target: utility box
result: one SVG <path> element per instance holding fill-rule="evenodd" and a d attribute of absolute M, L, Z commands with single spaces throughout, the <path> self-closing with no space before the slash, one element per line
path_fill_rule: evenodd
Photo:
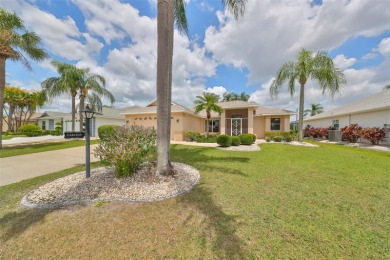
<path fill-rule="evenodd" d="M 329 141 L 338 142 L 340 142 L 342 139 L 342 132 L 339 130 L 329 130 L 328 135 L 328 137 Z"/>

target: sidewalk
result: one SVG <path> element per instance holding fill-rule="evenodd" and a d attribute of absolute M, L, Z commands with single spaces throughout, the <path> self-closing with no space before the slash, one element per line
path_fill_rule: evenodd
<path fill-rule="evenodd" d="M 63 170 L 80 165 L 85 165 L 85 146 L 71 148 L 58 150 L 38 153 L 17 156 L 2 158 L 0 158 L 0 186 L 18 182 L 27 179 Z M 91 161 L 92 162 L 100 160 L 92 154 L 90 155 Z M 91 145 L 91 153 L 93 153 L 94 148 L 98 145 Z"/>

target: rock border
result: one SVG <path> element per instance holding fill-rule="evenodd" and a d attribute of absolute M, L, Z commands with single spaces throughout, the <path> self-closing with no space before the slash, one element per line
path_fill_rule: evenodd
<path fill-rule="evenodd" d="M 191 191 L 200 180 L 200 174 L 198 170 L 192 166 L 183 163 L 173 162 L 172 161 L 172 165 L 179 167 L 187 167 L 186 171 L 188 172 L 188 169 L 196 178 L 190 185 L 185 187 L 181 190 L 179 190 L 175 193 L 168 196 L 154 199 L 145 199 L 137 200 L 126 198 L 113 197 L 109 196 L 105 197 L 105 196 L 92 199 L 87 199 L 70 201 L 58 203 L 33 203 L 28 201 L 29 195 L 36 191 L 39 187 L 27 193 L 22 199 L 20 203 L 22 206 L 33 209 L 54 209 L 68 206 L 79 205 L 84 205 L 103 200 L 109 201 L 113 201 L 129 203 L 135 204 L 157 202 L 167 200 L 171 198 L 179 196 Z M 81 172 L 78 172 L 71 175 L 79 174 Z M 66 176 L 61 178 L 64 178 L 72 175 Z"/>

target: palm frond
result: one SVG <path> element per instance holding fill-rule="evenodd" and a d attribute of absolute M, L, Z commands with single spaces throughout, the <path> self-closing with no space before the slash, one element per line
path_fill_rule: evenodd
<path fill-rule="evenodd" d="M 235 19 L 237 19 L 244 14 L 245 10 L 245 7 L 247 0 L 224 0 L 222 1 L 225 7 L 226 8 L 234 15 Z"/>
<path fill-rule="evenodd" d="M 188 35 L 188 25 L 187 21 L 185 8 L 185 4 L 183 0 L 175 0 L 174 3 L 174 18 L 179 32 Z"/>

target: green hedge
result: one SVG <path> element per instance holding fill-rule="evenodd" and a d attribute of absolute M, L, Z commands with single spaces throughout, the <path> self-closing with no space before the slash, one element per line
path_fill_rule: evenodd
<path fill-rule="evenodd" d="M 115 125 L 103 125 L 98 128 L 98 135 L 101 140 L 104 140 L 111 135 L 115 133 L 115 129 L 119 126 Z"/>
<path fill-rule="evenodd" d="M 281 142 L 282 140 L 282 136 L 274 136 L 274 140 L 273 138 L 274 142 Z"/>
<path fill-rule="evenodd" d="M 224 135 L 219 135 L 217 138 L 217 142 L 220 146 L 225 147 L 230 147 L 232 144 L 232 138 L 228 135 L 222 134 Z"/>
<path fill-rule="evenodd" d="M 29 137 L 37 136 L 41 136 L 42 134 L 42 129 L 38 125 L 32 124 L 27 124 L 20 127 L 19 127 L 18 131 L 23 135 L 25 135 Z"/>
<path fill-rule="evenodd" d="M 251 145 L 253 143 L 253 139 L 252 134 L 241 134 L 237 137 L 239 137 L 242 145 Z"/>
<path fill-rule="evenodd" d="M 291 136 L 291 133 L 289 132 L 266 132 L 265 135 L 265 137 L 269 137 L 272 140 L 274 140 L 274 137 L 279 136 L 283 138 L 281 139 L 285 139 L 287 136 Z"/>
<path fill-rule="evenodd" d="M 237 136 L 233 136 L 231 137 L 232 141 L 232 146 L 239 146 L 241 143 L 241 141 L 239 137 Z"/>
<path fill-rule="evenodd" d="M 197 141 L 197 139 L 202 135 L 197 131 L 190 131 L 185 134 L 188 141 Z"/>
<path fill-rule="evenodd" d="M 203 135 L 202 135 L 197 138 L 196 142 L 201 143 L 216 143 L 217 141 L 217 135 L 211 135 L 207 137 Z"/>

